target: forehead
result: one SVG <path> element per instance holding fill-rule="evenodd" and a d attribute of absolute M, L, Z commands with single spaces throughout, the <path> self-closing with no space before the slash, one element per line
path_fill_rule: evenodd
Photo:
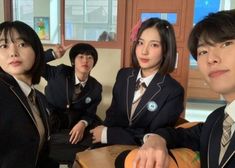
<path fill-rule="evenodd" d="M 9 29 L 7 30 L 3 30 L 0 34 L 0 38 L 1 40 L 14 41 L 21 38 L 20 37 L 20 36 L 17 30 L 13 29 Z"/>
<path fill-rule="evenodd" d="M 149 38 L 148 39 L 160 40 L 160 36 L 159 32 L 156 28 L 152 27 L 145 29 L 142 33 L 140 37 L 141 38 L 147 38 L 145 39 Z"/>

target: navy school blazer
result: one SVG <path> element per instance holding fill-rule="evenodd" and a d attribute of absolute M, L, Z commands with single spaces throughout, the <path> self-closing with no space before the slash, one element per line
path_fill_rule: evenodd
<path fill-rule="evenodd" d="M 66 124 L 62 124 L 62 127 L 67 128 L 71 128 L 80 120 L 86 120 L 90 126 L 96 117 L 97 107 L 101 101 L 102 97 L 101 95 L 102 91 L 102 85 L 93 77 L 89 76 L 85 86 L 76 101 L 72 101 L 72 95 L 73 97 L 75 78 L 74 73 L 74 68 L 63 64 L 57 66 L 53 66 L 46 63 L 46 67 L 43 76 L 47 82 L 47 86 L 45 88 L 45 94 L 53 113 L 54 112 L 63 118 L 67 117 Z M 45 54 L 45 58 L 46 62 L 48 62 L 55 59 L 51 51 L 53 50 L 47 50 Z"/>
<path fill-rule="evenodd" d="M 48 118 L 49 112 L 46 106 L 46 100 L 44 95 L 36 90 L 37 102 L 40 113 L 45 129 L 45 143 L 40 153 L 38 153 L 39 143 L 40 137 L 36 126 L 36 122 L 32 112 L 25 95 L 14 78 L 6 73 L 0 72 L 0 137 L 0 167 L 3 168 L 15 168 L 13 167 L 26 168 L 41 167 L 46 168 L 45 164 L 46 164 L 50 161 L 45 158 L 49 158 L 48 156 L 49 150 L 48 146 L 48 142 L 50 139 L 49 122 Z"/>
<path fill-rule="evenodd" d="M 219 162 L 220 147 L 221 139 L 223 131 L 223 121 L 225 113 L 224 112 L 225 106 L 224 106 L 217 109 L 209 115 L 205 122 L 206 123 L 201 123 L 191 128 L 187 129 L 180 128 L 178 129 L 167 128 L 158 130 L 155 132 L 165 138 L 167 142 L 167 146 L 170 148 L 175 148 L 184 147 L 189 148 L 195 151 L 200 151 L 200 160 L 202 168 L 235 168 L 235 133 L 232 137 L 230 143 L 224 156 L 222 159 L 220 165 Z"/>
<path fill-rule="evenodd" d="M 138 105 L 133 115 L 132 121 L 130 119 L 130 115 L 135 89 L 136 81 L 139 69 L 129 68 L 123 68 L 118 72 L 115 84 L 113 88 L 113 96 L 111 105 L 106 112 L 105 124 L 108 128 L 107 135 L 107 140 L 108 144 L 129 144 L 140 145 L 143 137 L 146 133 L 151 133 L 160 128 L 170 126 L 174 126 L 184 108 L 184 90 L 182 86 L 174 79 L 169 75 L 161 75 L 158 73 L 156 74 L 147 88 Z"/>

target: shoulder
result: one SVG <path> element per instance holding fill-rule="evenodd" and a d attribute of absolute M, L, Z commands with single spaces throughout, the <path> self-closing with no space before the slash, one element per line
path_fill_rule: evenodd
<path fill-rule="evenodd" d="M 225 105 L 223 106 L 218 108 L 211 113 L 207 118 L 206 122 L 214 122 L 216 118 L 217 118 L 224 115 L 224 110 L 226 106 Z"/>
<path fill-rule="evenodd" d="M 98 89 L 102 89 L 102 85 L 101 84 L 98 80 L 91 76 L 89 76 L 88 81 L 90 83 L 95 87 L 100 88 Z"/>
<path fill-rule="evenodd" d="M 61 64 L 57 66 L 56 65 L 57 73 L 61 75 L 62 74 L 66 76 L 68 76 L 69 74 L 69 76 L 74 73 L 74 71 L 73 67 L 63 64 Z"/>
<path fill-rule="evenodd" d="M 138 74 L 139 70 L 138 68 L 121 68 L 118 72 L 117 77 L 122 77 L 134 75 Z"/>
<path fill-rule="evenodd" d="M 175 79 L 168 74 L 166 75 L 165 76 L 165 85 L 170 88 L 181 90 L 183 91 L 184 89 L 182 85 Z"/>

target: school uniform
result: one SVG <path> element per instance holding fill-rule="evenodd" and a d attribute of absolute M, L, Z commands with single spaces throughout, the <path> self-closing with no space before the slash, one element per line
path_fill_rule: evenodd
<path fill-rule="evenodd" d="M 45 94 L 51 108 L 53 112 L 54 112 L 59 116 L 60 122 L 59 129 L 71 129 L 77 122 L 81 120 L 85 120 L 90 126 L 96 118 L 97 119 L 96 113 L 97 107 L 101 101 L 102 85 L 93 77 L 89 76 L 85 85 L 78 97 L 77 100 L 72 100 L 73 95 L 74 91 L 75 79 L 75 75 L 74 68 L 63 64 L 57 66 L 53 66 L 46 64 L 45 72 L 44 72 L 43 76 L 47 81 L 47 85 L 45 88 Z M 45 54 L 46 63 L 55 59 L 50 49 Z"/>
<path fill-rule="evenodd" d="M 11 76 L 5 73 L 0 72 L 0 92 L 1 90 L 0 99 L 0 152 L 0 167 L 3 168 L 37 168 L 51 168 L 58 167 L 58 164 L 49 159 L 48 154 L 49 154 L 48 141 L 50 140 L 50 136 L 48 116 L 48 111 L 46 107 L 46 100 L 43 94 L 36 90 L 36 102 L 41 121 L 42 121 L 44 129 L 44 139 L 42 144 L 40 148 L 40 136 L 37 124 L 38 124 L 34 114 L 26 96 L 15 79 Z"/>
<path fill-rule="evenodd" d="M 57 66 L 53 66 L 46 64 L 45 70 L 43 76 L 47 81 L 47 85 L 45 88 L 45 94 L 51 110 L 52 114 L 51 121 L 52 119 L 52 125 L 54 132 L 52 135 L 52 142 L 51 146 L 52 148 L 50 156 L 59 161 L 68 162 L 73 162 L 76 153 L 84 150 L 91 146 L 92 142 L 92 138 L 89 132 L 90 129 L 98 125 L 102 124 L 102 122 L 98 116 L 96 115 L 97 107 L 101 101 L 102 85 L 94 78 L 88 75 L 88 78 L 78 97 L 74 99 L 73 98 L 75 90 L 75 73 L 73 67 L 62 64 Z M 82 141 L 81 141 L 76 144 L 70 144 L 69 140 L 70 136 L 69 133 L 74 126 L 81 120 L 84 121 L 87 127 L 86 127 Z M 55 59 L 52 53 L 52 50 L 46 50 L 45 56 L 46 62 L 48 62 Z"/>
<path fill-rule="evenodd" d="M 134 112 L 130 118 L 133 99 L 134 98 L 135 88 L 138 72 L 139 74 L 140 69 L 136 68 L 122 68 L 118 73 L 115 84 L 113 90 L 113 96 L 111 105 L 107 111 L 105 119 L 104 124 L 107 128 L 107 144 L 124 144 L 141 145 L 143 136 L 147 133 L 151 133 L 155 131 L 159 128 L 170 126 L 174 126 L 181 113 L 184 109 L 184 91 L 182 86 L 174 79 L 169 75 L 163 75 L 156 73 L 146 89 L 139 102 Z"/>
<path fill-rule="evenodd" d="M 161 129 L 155 132 L 165 138 L 167 142 L 167 146 L 170 148 L 175 148 L 184 147 L 189 148 L 195 151 L 200 151 L 200 160 L 202 168 L 235 168 L 235 138 L 234 133 L 225 153 L 220 162 L 219 161 L 220 152 L 221 146 L 221 139 L 223 131 L 223 123 L 225 112 L 224 113 L 225 106 L 217 109 L 212 113 L 208 117 L 205 123 L 201 123 L 189 129 L 184 129 L 180 128 L 175 130 L 171 128 Z"/>

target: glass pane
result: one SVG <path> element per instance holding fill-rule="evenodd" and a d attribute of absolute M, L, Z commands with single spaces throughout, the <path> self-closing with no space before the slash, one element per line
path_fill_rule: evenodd
<path fill-rule="evenodd" d="M 13 20 L 19 20 L 24 22 L 31 26 L 37 33 L 42 41 L 44 43 L 48 43 L 55 44 L 60 42 L 60 20 L 59 15 L 60 17 L 60 0 L 49 0 L 51 1 L 45 0 L 13 0 L 13 7 L 12 5 L 13 13 Z"/>
<path fill-rule="evenodd" d="M 176 24 L 177 20 L 177 13 L 141 13 L 141 19 L 142 21 L 152 17 L 155 17 L 167 20 L 172 24 Z"/>
<path fill-rule="evenodd" d="M 215 12 L 219 11 L 220 5 L 220 0 L 215 0 L 211 1 L 205 0 L 195 0 L 194 13 L 194 18 L 193 25 L 194 25 L 202 19 L 207 15 L 209 14 L 207 13 Z M 197 68 L 197 64 L 193 57 L 190 54 L 190 68 L 193 69 Z"/>
<path fill-rule="evenodd" d="M 65 3 L 65 40 L 74 40 L 97 41 L 111 41 L 116 40 L 117 26 L 117 0 L 75 0 L 66 0 Z"/>

